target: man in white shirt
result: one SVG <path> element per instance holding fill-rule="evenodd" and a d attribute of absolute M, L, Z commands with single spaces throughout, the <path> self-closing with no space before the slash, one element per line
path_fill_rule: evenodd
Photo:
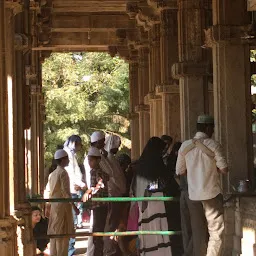
<path fill-rule="evenodd" d="M 223 209 L 223 201 L 220 180 L 220 174 L 225 174 L 228 172 L 226 160 L 222 152 L 221 146 L 211 138 L 214 131 L 214 119 L 210 116 L 206 115 L 198 116 L 197 127 L 197 132 L 195 136 L 192 140 L 188 140 L 183 143 L 179 151 L 176 167 L 176 175 L 187 175 L 188 185 L 189 199 L 193 201 L 200 201 L 202 205 L 208 226 L 209 238 L 207 253 L 202 254 L 202 256 L 219 256 L 221 252 L 224 228 Z M 197 230 L 192 230 L 193 234 L 199 231 Z"/>

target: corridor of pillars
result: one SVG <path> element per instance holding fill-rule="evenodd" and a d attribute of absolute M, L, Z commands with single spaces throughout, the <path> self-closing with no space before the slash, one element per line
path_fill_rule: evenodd
<path fill-rule="evenodd" d="M 65 5 L 57 0 L 34 1 L 22 0 L 13 1 L 4 0 L 0 2 L 0 143 L 0 168 L 0 238 L 0 256 L 11 256 L 21 255 L 28 256 L 33 255 L 34 247 L 30 221 L 31 215 L 30 206 L 26 197 L 43 193 L 44 167 L 43 125 L 45 118 L 44 98 L 42 92 L 41 65 L 52 52 L 101 51 L 108 52 L 112 56 L 118 55 L 129 63 L 131 138 L 132 144 L 131 154 L 133 161 L 139 157 L 148 139 L 152 136 L 170 135 L 178 142 L 193 137 L 196 129 L 196 118 L 199 114 L 208 113 L 215 116 L 215 138 L 222 143 L 229 163 L 230 174 L 221 181 L 225 192 L 231 192 L 230 187 L 239 180 L 252 179 L 252 155 L 250 77 L 250 44 L 255 45 L 254 39 L 249 40 L 243 39 L 245 34 L 251 34 L 250 13 L 256 5 L 255 1 L 235 0 L 184 0 L 104 1 L 65 1 Z M 241 240 L 244 228 L 256 228 L 255 202 L 253 198 L 237 198 L 226 203 L 225 214 L 226 227 L 224 256 L 241 255 Z"/>

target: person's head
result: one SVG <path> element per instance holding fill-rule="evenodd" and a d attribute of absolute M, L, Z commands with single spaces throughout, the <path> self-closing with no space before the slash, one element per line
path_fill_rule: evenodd
<path fill-rule="evenodd" d="M 94 147 L 90 147 L 89 151 L 88 152 L 88 163 L 91 169 L 94 169 L 98 167 L 101 160 L 101 154 L 98 148 Z"/>
<path fill-rule="evenodd" d="M 115 154 L 117 153 L 121 144 L 121 140 L 119 136 L 113 134 L 109 135 L 106 139 L 105 146 L 105 150 L 110 153 Z"/>
<path fill-rule="evenodd" d="M 41 209 L 39 207 L 35 206 L 33 206 L 32 209 L 32 224 L 34 224 L 34 225 L 40 222 L 42 216 L 41 215 Z"/>
<path fill-rule="evenodd" d="M 131 159 L 129 155 L 122 153 L 124 154 L 120 154 L 117 158 L 118 161 L 120 165 L 122 170 L 125 171 L 126 171 L 126 170 L 131 163 Z"/>
<path fill-rule="evenodd" d="M 68 155 L 66 151 L 62 149 L 60 149 L 56 151 L 54 155 L 54 158 L 57 164 L 58 165 L 64 168 L 64 167 L 68 166 L 69 162 L 69 160 Z"/>
<path fill-rule="evenodd" d="M 181 142 L 178 142 L 174 143 L 174 144 L 172 148 L 171 154 L 174 154 L 176 157 L 178 154 L 178 152 L 182 144 Z"/>
<path fill-rule="evenodd" d="M 93 133 L 90 138 L 91 146 L 94 147 L 98 148 L 99 149 L 103 149 L 105 145 L 105 134 L 101 131 L 97 131 L 93 132 Z"/>
<path fill-rule="evenodd" d="M 198 132 L 202 132 L 206 134 L 209 138 L 211 138 L 214 132 L 214 118 L 212 116 L 206 115 L 201 115 L 198 117 L 197 124 L 197 130 Z"/>
<path fill-rule="evenodd" d="M 144 177 L 151 180 L 154 180 L 160 177 L 164 177 L 166 174 L 166 170 L 162 157 L 163 151 L 166 145 L 164 141 L 157 137 L 153 137 L 151 138 L 150 138 L 145 147 L 143 151 L 141 156 L 138 161 L 137 175 Z"/>
<path fill-rule="evenodd" d="M 164 155 L 166 153 L 172 144 L 173 142 L 173 138 L 170 136 L 166 135 L 162 135 L 161 137 L 161 141 L 162 139 L 166 144 L 166 145 L 163 151 Z"/>
<path fill-rule="evenodd" d="M 69 148 L 75 152 L 77 152 L 81 150 L 82 146 L 82 140 L 80 136 L 78 135 L 71 135 L 67 140 L 64 145 L 64 146 Z"/>

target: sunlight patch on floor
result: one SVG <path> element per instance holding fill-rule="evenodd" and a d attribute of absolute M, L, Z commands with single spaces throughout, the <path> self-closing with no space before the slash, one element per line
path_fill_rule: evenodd
<path fill-rule="evenodd" d="M 85 256 L 86 254 L 86 252 L 88 244 L 88 237 L 79 237 L 76 239 L 76 243 L 75 245 L 76 251 L 75 255 L 80 256 Z M 89 230 L 89 226 L 83 229 L 79 229 L 76 231 L 77 233 L 84 232 L 88 232 Z"/>

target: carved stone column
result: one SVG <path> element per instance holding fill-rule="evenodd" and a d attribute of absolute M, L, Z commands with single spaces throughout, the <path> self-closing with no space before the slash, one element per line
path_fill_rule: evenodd
<path fill-rule="evenodd" d="M 2 150 L 0 152 L 0 170 L 1 168 L 0 175 L 0 218 L 3 218 L 9 214 L 9 186 L 8 169 L 9 171 L 8 162 L 8 114 L 7 93 L 6 70 L 6 61 L 5 63 L 6 55 L 5 40 L 2 39 L 5 38 L 5 1 L 0 1 L 0 38 L 3 40 L 0 40 L 0 121 L 1 119 L 0 126 L 0 146 Z"/>
<path fill-rule="evenodd" d="M 140 142 L 139 129 L 139 116 L 135 111 L 135 106 L 139 104 L 139 98 L 138 89 L 139 85 L 138 80 L 138 63 L 137 59 L 131 59 L 129 63 L 129 73 L 130 93 L 130 114 L 131 126 L 130 124 L 131 130 L 131 143 L 132 141 L 131 156 L 132 160 L 138 159 L 140 155 L 140 145 L 139 140 Z"/>
<path fill-rule="evenodd" d="M 17 100 L 16 85 L 15 59 L 15 55 L 14 40 L 15 36 L 14 16 L 15 14 L 13 5 L 9 5 L 5 10 L 5 18 L 6 26 L 5 34 L 6 56 L 6 70 L 8 102 L 8 130 L 9 162 L 9 176 L 10 202 L 9 200 L 10 213 L 13 214 L 17 200 L 16 194 L 18 196 L 17 185 L 18 181 L 16 176 L 17 164 L 17 150 L 16 146 L 17 136 L 17 113 L 16 104 Z"/>
<path fill-rule="evenodd" d="M 176 114 L 180 112 L 179 100 L 178 81 L 174 79 L 171 72 L 171 68 L 173 64 L 177 62 L 178 58 L 178 49 L 177 44 L 178 40 L 177 25 L 177 7 L 174 3 L 173 5 L 163 3 L 159 5 L 161 9 L 160 20 L 161 20 L 160 33 L 160 41 L 161 63 L 161 82 L 156 89 L 157 94 L 162 96 L 162 119 L 163 125 L 162 134 L 166 134 L 171 136 L 179 140 L 180 138 L 180 116 Z"/>
<path fill-rule="evenodd" d="M 149 51 L 147 46 L 142 44 L 143 45 L 138 45 L 139 59 L 139 71 L 138 75 L 139 81 L 139 105 L 135 106 L 136 112 L 140 113 L 139 114 L 139 119 L 140 141 L 140 152 L 141 154 L 147 142 L 150 137 L 150 121 L 149 106 L 144 104 L 144 99 L 147 94 L 148 94 L 149 90 Z"/>
<path fill-rule="evenodd" d="M 230 1 L 213 0 L 213 26 L 206 31 L 206 46 L 212 47 L 213 59 L 213 82 L 214 104 L 215 126 L 215 137 L 223 146 L 228 160 L 229 168 L 229 174 L 223 178 L 223 185 L 224 191 L 230 191 L 233 184 L 236 187 L 238 180 L 250 178 L 251 182 L 254 178 L 251 176 L 253 167 L 251 114 L 250 73 L 250 53 L 249 44 L 243 41 L 248 22 L 248 14 L 246 8 L 246 1 Z M 226 224 L 225 239 L 225 250 L 224 255 L 240 255 L 241 246 L 240 245 L 241 236 L 235 232 L 236 218 L 235 207 L 231 213 L 227 208 L 224 214 L 228 215 L 229 220 Z"/>
<path fill-rule="evenodd" d="M 151 69 L 150 73 L 152 74 L 150 84 L 151 84 L 150 88 L 150 92 L 147 96 L 147 101 L 150 107 L 150 136 L 161 136 L 163 133 L 163 129 L 162 106 L 162 100 L 161 96 L 157 95 L 156 94 L 156 89 L 159 84 L 160 86 L 161 80 L 161 74 L 160 41 L 160 25 L 158 22 L 157 24 L 153 24 L 153 25 L 150 32 L 151 46 L 151 57 L 152 61 L 151 65 Z"/>
<path fill-rule="evenodd" d="M 179 36 L 178 40 L 179 50 L 179 62 L 173 66 L 173 74 L 175 78 L 179 78 L 180 94 L 181 118 L 181 139 L 184 140 L 192 137 L 196 131 L 196 121 L 198 115 L 207 112 L 208 108 L 205 101 L 208 83 L 207 78 L 207 65 L 202 47 L 203 43 L 203 30 L 206 26 L 206 19 L 211 10 L 211 1 L 199 0 L 180 0 L 178 3 L 178 22 Z"/>

